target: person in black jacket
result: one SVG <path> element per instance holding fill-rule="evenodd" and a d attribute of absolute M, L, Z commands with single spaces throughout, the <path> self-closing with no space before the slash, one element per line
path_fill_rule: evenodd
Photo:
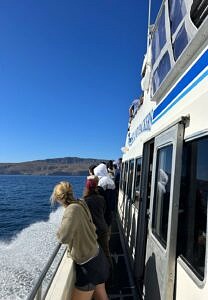
<path fill-rule="evenodd" d="M 111 259 L 111 257 L 109 249 L 109 241 L 108 226 L 105 220 L 104 214 L 105 212 L 106 206 L 104 197 L 99 194 L 97 189 L 98 179 L 96 176 L 92 178 L 87 179 L 84 194 L 84 199 L 87 204 L 92 216 L 93 223 L 94 223 L 96 227 L 96 231 L 98 238 L 97 240 L 99 244 L 103 250 L 110 264 L 112 264 Z"/>
<path fill-rule="evenodd" d="M 113 214 L 115 213 L 116 209 L 116 202 L 117 204 L 116 193 L 115 184 L 113 180 L 110 177 L 108 173 L 107 168 L 105 164 L 101 163 L 95 169 L 94 167 L 94 172 L 95 176 L 98 176 L 99 180 L 98 184 L 99 192 L 105 198 L 106 208 L 104 216 L 109 228 L 109 238 L 111 234 L 111 226 L 113 218 Z"/>

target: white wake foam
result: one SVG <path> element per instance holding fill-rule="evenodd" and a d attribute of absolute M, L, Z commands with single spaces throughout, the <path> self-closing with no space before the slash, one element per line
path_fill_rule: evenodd
<path fill-rule="evenodd" d="M 62 207 L 51 213 L 48 222 L 38 222 L 31 225 L 20 232 L 13 240 L 8 243 L 4 242 L 0 242 L 0 300 L 14 300 L 25 299 L 30 291 L 52 253 L 57 244 L 56 236 L 56 232 L 61 220 L 63 212 Z"/>

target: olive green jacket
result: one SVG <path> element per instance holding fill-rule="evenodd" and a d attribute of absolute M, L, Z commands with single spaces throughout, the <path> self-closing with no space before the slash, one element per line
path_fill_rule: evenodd
<path fill-rule="evenodd" d="M 65 208 L 64 214 L 62 220 L 61 225 L 57 233 L 58 240 L 62 243 L 68 245 L 68 251 L 71 257 L 77 264 L 81 264 L 85 262 L 91 258 L 97 255 L 98 251 L 97 236 L 95 232 L 96 230 L 95 226 L 93 223 L 91 215 L 87 205 L 84 200 L 78 200 L 73 202 Z"/>

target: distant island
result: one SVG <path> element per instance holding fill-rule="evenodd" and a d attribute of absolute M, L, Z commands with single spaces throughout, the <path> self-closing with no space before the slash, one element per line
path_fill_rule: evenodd
<path fill-rule="evenodd" d="M 65 157 L 63 158 L 59 158 L 40 160 L 32 161 L 17 163 L 0 163 L 0 175 L 47 175 L 56 176 L 60 175 L 80 176 L 88 174 L 88 167 L 93 164 L 96 165 L 105 160 L 99 159 L 86 158 L 70 157 Z"/>

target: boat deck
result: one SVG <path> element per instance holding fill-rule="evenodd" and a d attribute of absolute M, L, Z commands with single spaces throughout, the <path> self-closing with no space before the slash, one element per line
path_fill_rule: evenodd
<path fill-rule="evenodd" d="M 121 299 L 126 300 L 139 300 L 141 299 L 138 294 L 131 271 L 130 266 L 128 261 L 128 257 L 122 237 L 122 235 L 119 229 L 119 224 L 116 216 L 113 221 L 112 228 L 110 243 L 110 250 L 113 262 L 113 271 L 109 282 L 106 286 L 107 292 L 110 299 L 119 300 Z"/>

